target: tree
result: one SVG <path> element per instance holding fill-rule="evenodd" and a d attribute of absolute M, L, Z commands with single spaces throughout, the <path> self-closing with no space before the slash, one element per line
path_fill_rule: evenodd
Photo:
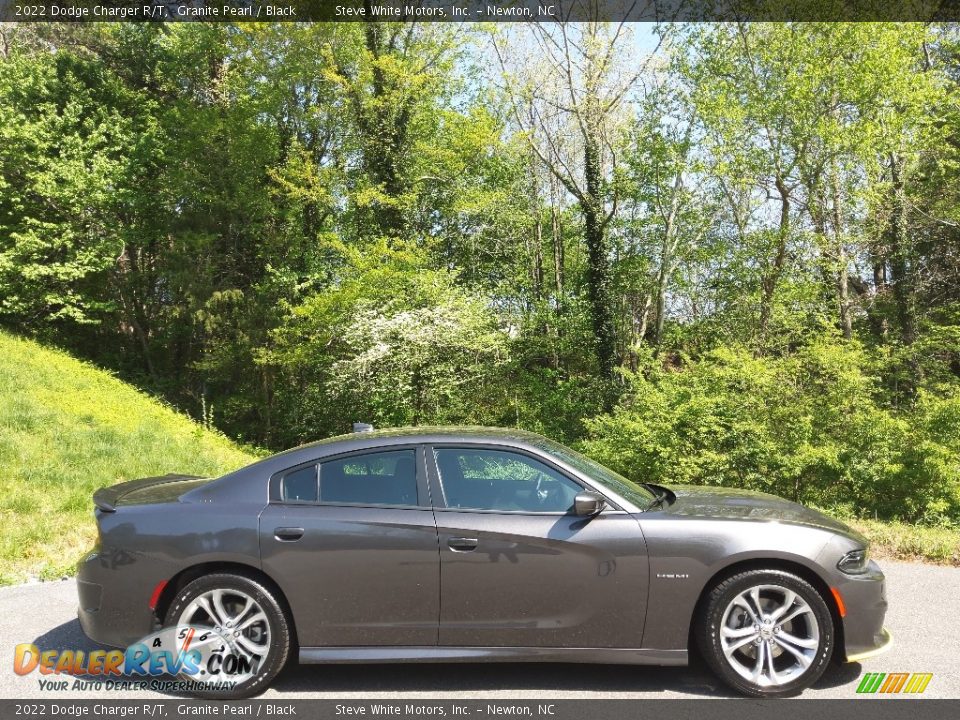
<path fill-rule="evenodd" d="M 524 134 L 537 157 L 577 203 L 581 215 L 583 239 L 587 254 L 587 292 L 594 335 L 597 363 L 602 377 L 612 381 L 617 358 L 608 227 L 616 214 L 619 197 L 611 178 L 618 162 L 614 146 L 624 104 L 646 67 L 625 69 L 620 51 L 628 42 L 629 30 L 626 26 L 589 22 L 536 25 L 521 38 L 534 41 L 534 51 L 542 60 L 536 65 L 521 51 L 518 39 L 494 33 L 491 40 L 503 73 L 504 89 L 517 128 Z M 613 403 L 611 394 L 605 404 Z"/>
<path fill-rule="evenodd" d="M 0 67 L 0 264 L 0 314 L 20 321 L 26 327 L 41 331 L 49 324 L 95 323 L 112 308 L 112 299 L 105 290 L 105 277 L 124 246 L 114 200 L 114 189 L 121 184 L 135 153 L 134 138 L 141 112 L 138 98 L 113 77 L 101 73 L 95 61 L 64 54 L 30 53 L 14 48 Z"/>
<path fill-rule="evenodd" d="M 361 220 L 361 236 L 371 232 L 378 237 L 409 238 L 416 230 L 408 226 L 419 186 L 427 178 L 416 174 L 418 167 L 414 151 L 418 138 L 430 137 L 439 99 L 448 91 L 453 62 L 457 52 L 457 31 L 444 24 L 414 23 L 385 23 L 369 21 L 337 27 L 335 42 L 324 47 L 324 77 L 335 85 L 343 105 L 348 108 L 353 127 L 343 151 L 358 158 L 363 173 L 354 179 L 352 197 Z"/>
<path fill-rule="evenodd" d="M 703 131 L 683 89 L 670 82 L 669 76 L 656 84 L 639 108 L 624 149 L 621 177 L 623 215 L 618 224 L 618 239 L 621 243 L 619 264 L 628 264 L 628 271 L 635 270 L 631 258 L 644 258 L 649 266 L 643 284 L 641 302 L 633 305 L 630 321 L 633 332 L 631 347 L 648 340 L 657 350 L 662 345 L 668 310 L 668 300 L 680 266 L 691 261 L 719 215 L 719 203 L 711 196 L 718 188 L 710 182 L 702 154 L 696 150 Z M 636 352 L 632 351 L 631 366 L 636 371 Z"/>
<path fill-rule="evenodd" d="M 376 305 L 362 303 L 357 306 L 343 331 L 342 340 L 345 356 L 333 365 L 326 389 L 335 397 L 345 397 L 357 418 L 397 426 L 406 425 L 460 423 L 483 417 L 483 397 L 490 394 L 500 369 L 508 361 L 507 336 L 482 298 L 474 297 L 435 275 L 435 281 L 446 287 L 432 305 L 409 308 L 403 299 Z"/>
<path fill-rule="evenodd" d="M 895 157 L 894 147 L 916 136 L 916 121 L 923 122 L 923 108 L 932 106 L 938 94 L 928 75 L 916 73 L 926 31 L 919 26 L 804 23 L 766 24 L 738 24 L 694 29 L 687 37 L 684 73 L 693 89 L 694 104 L 709 133 L 720 176 L 749 178 L 757 211 L 738 215 L 751 218 L 751 224 L 739 223 L 743 239 L 747 231 L 773 240 L 757 259 L 761 268 L 757 336 L 761 346 L 767 341 L 782 279 L 792 260 L 811 255 L 829 279 L 838 325 L 846 338 L 852 338 L 854 309 L 850 288 L 864 286 L 853 271 L 868 244 L 861 221 L 880 158 Z M 892 253 L 894 275 L 906 272 L 899 253 Z M 899 162 L 887 161 L 891 178 L 898 177 Z M 887 234 L 896 242 L 898 224 L 888 224 Z M 892 197 L 897 198 L 899 184 L 893 180 Z M 909 282 L 905 277 L 898 287 L 903 290 Z M 910 322 L 901 311 L 902 324 Z"/>

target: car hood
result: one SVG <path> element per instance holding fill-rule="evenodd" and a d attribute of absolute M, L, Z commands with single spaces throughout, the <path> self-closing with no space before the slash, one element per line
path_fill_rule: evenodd
<path fill-rule="evenodd" d="M 664 509 L 664 513 L 677 516 L 738 520 L 780 522 L 811 526 L 858 537 L 858 533 L 844 523 L 823 513 L 774 495 L 753 491 L 729 488 L 687 485 L 663 486 L 675 496 L 674 501 Z"/>

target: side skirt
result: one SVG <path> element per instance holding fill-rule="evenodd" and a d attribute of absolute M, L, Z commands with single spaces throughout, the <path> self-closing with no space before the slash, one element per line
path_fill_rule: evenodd
<path fill-rule="evenodd" d="M 305 664 L 334 663 L 446 662 L 483 662 L 490 661 L 513 662 L 553 662 L 681 666 L 688 665 L 688 652 L 684 650 L 672 650 L 616 648 L 461 647 L 425 646 L 362 647 L 301 647 L 299 653 L 299 662 Z"/>

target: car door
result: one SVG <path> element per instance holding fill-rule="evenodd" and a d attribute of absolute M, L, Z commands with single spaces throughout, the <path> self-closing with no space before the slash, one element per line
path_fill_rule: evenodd
<path fill-rule="evenodd" d="M 301 647 L 342 646 L 437 645 L 438 633 L 439 595 L 439 557 L 437 532 L 426 479 L 424 449 L 416 446 L 398 446 L 350 453 L 292 467 L 271 477 L 270 502 L 260 517 L 261 556 L 264 569 L 280 586 L 290 604 Z"/>
<path fill-rule="evenodd" d="M 591 518 L 572 514 L 573 498 L 584 486 L 546 458 L 529 451 L 501 446 L 431 445 L 428 460 L 441 555 L 441 607 L 439 645 L 443 646 L 526 647 L 641 647 L 648 583 L 648 560 L 639 524 L 634 517 L 613 505 Z"/>

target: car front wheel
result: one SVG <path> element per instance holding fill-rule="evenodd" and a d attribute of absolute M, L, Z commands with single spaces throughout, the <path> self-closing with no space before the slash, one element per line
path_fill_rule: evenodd
<path fill-rule="evenodd" d="M 176 627 L 179 635 L 188 633 L 192 646 L 199 654 L 198 671 L 192 674 L 182 673 L 177 678 L 185 682 L 193 695 L 211 699 L 232 699 L 248 697 L 263 691 L 284 666 L 290 653 L 291 639 L 287 619 L 278 601 L 267 587 L 253 578 L 231 573 L 216 573 L 193 580 L 179 591 L 166 615 L 166 625 Z"/>
<path fill-rule="evenodd" d="M 697 629 L 697 638 L 701 652 L 713 672 L 728 685 L 744 694 L 754 696 L 788 696 L 797 694 L 817 680 L 827 667 L 833 649 L 834 632 L 831 614 L 821 594 L 805 580 L 791 573 L 773 569 L 746 571 L 729 577 L 714 587 L 708 595 Z"/>

